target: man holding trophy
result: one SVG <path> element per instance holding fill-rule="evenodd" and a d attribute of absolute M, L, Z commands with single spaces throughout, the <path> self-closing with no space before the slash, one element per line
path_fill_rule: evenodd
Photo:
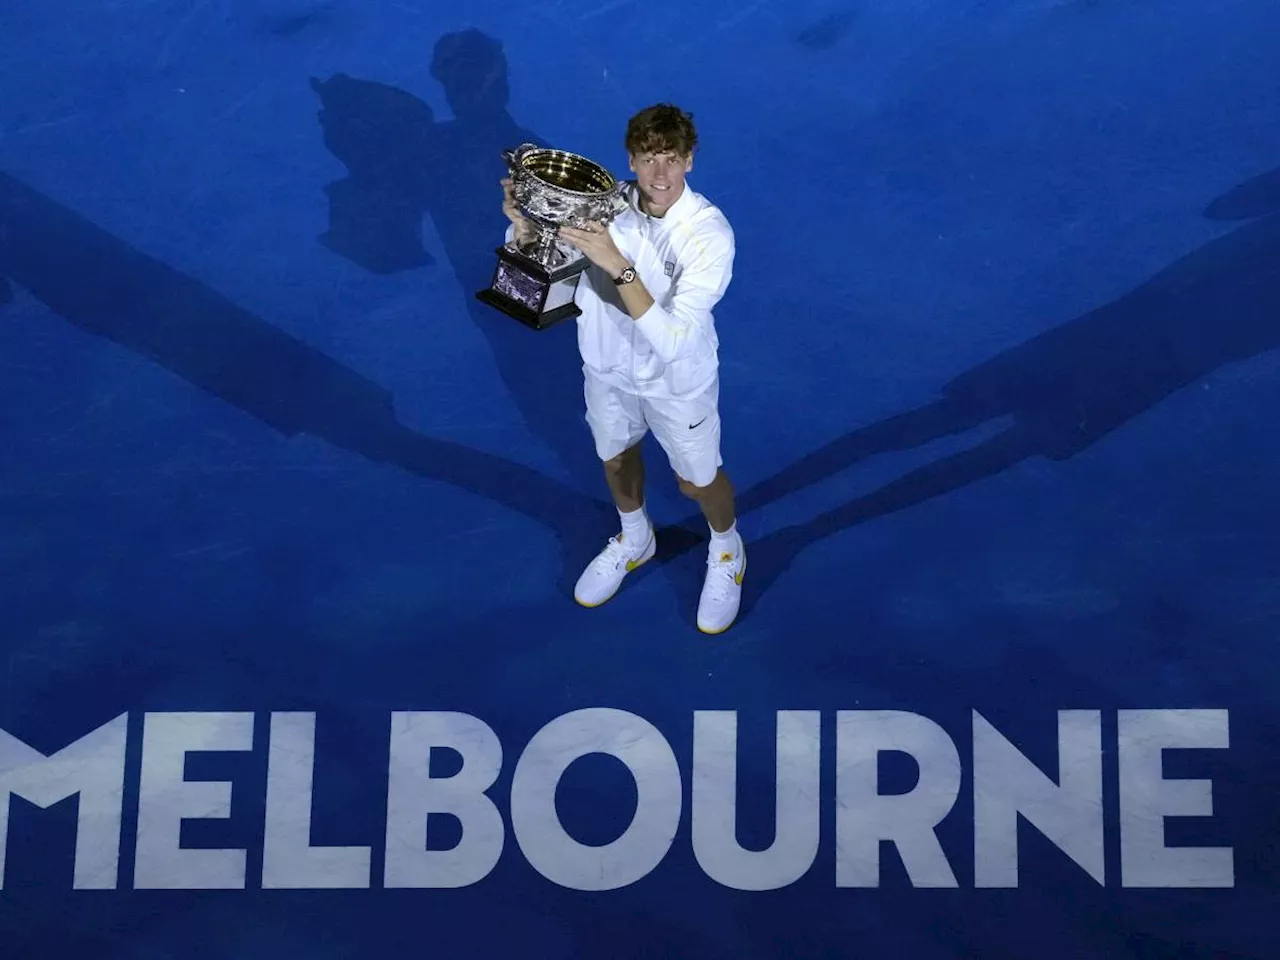
<path fill-rule="evenodd" d="M 558 296 L 560 316 L 575 315 L 583 364 L 586 417 L 622 526 L 585 570 L 574 588 L 576 601 L 594 608 L 614 596 L 628 573 L 655 556 L 655 527 L 645 511 L 644 472 L 639 443 L 650 430 L 666 453 L 682 493 L 698 503 L 712 534 L 697 620 L 700 631 L 714 634 L 726 630 L 738 615 L 745 564 L 745 546 L 736 526 L 733 486 L 721 467 L 718 340 L 712 312 L 731 280 L 735 253 L 734 231 L 721 211 L 687 183 L 698 135 L 689 115 L 668 103 L 640 110 L 628 123 L 624 142 L 635 181 L 617 183 L 596 165 L 568 153 L 540 150 L 543 177 L 522 177 L 526 169 L 538 169 L 536 157 L 525 164 L 509 155 L 514 176 L 503 181 L 508 251 L 541 251 L 543 271 L 531 270 L 545 284 L 529 303 L 546 305 L 555 283 L 568 284 L 572 294 Z M 600 214 L 565 216 L 566 201 L 608 185 L 611 205 L 584 208 Z M 589 165 L 598 181 L 578 193 L 553 187 L 572 163 Z M 565 281 L 567 268 L 552 269 L 555 246 L 581 261 L 576 274 Z M 521 273 L 500 264 L 499 274 Z"/>

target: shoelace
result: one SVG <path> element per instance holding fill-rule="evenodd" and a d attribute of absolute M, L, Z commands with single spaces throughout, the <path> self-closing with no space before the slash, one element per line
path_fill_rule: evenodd
<path fill-rule="evenodd" d="M 707 564 L 710 570 L 704 589 L 711 598 L 717 600 L 728 599 L 733 589 L 737 586 L 734 580 L 735 565 L 737 558 L 726 554 L 720 556 L 708 555 Z"/>
<path fill-rule="evenodd" d="M 601 554 L 599 559 L 602 565 L 616 568 L 631 559 L 635 559 L 640 556 L 640 552 L 633 554 L 623 544 L 619 535 L 610 538 Z"/>

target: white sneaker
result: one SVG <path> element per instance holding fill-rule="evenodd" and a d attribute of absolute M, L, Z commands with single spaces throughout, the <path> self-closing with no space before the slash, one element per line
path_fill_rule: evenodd
<path fill-rule="evenodd" d="M 700 600 L 697 619 L 698 628 L 702 633 L 713 634 L 722 633 L 732 625 L 739 611 L 743 581 L 746 567 L 745 546 L 739 533 L 737 539 L 737 549 L 733 553 L 709 554 L 707 562 L 708 567 Z"/>
<path fill-rule="evenodd" d="M 620 533 L 610 539 L 604 548 L 588 565 L 577 582 L 574 593 L 575 600 L 584 607 L 596 607 L 607 601 L 616 593 L 627 574 L 652 558 L 656 551 L 656 537 L 654 529 L 650 524 L 646 543 L 635 550 L 624 543 L 624 534 Z"/>

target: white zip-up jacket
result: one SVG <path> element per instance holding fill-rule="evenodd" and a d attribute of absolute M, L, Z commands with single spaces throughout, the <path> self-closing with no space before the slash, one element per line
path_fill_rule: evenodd
<path fill-rule="evenodd" d="M 718 371 L 718 341 L 713 312 L 732 279 L 735 250 L 734 232 L 723 213 L 686 182 L 681 195 L 662 217 L 651 217 L 639 209 L 639 192 L 633 180 L 623 184 L 629 208 L 616 216 L 608 229 L 620 252 L 635 266 L 639 279 L 654 299 L 654 305 L 638 319 L 630 317 L 610 274 L 590 264 L 578 284 L 574 300 L 582 312 L 577 319 L 578 342 L 585 373 L 636 394 L 654 398 L 684 399 L 696 396 L 713 384 Z"/>
<path fill-rule="evenodd" d="M 703 392 L 714 380 L 718 370 L 718 340 L 713 311 L 731 282 L 735 251 L 734 233 L 723 213 L 686 182 L 682 194 L 662 217 L 651 217 L 639 209 L 639 192 L 633 181 L 624 185 L 630 207 L 613 219 L 608 230 L 623 256 L 632 263 L 655 304 L 639 318 L 631 318 L 610 275 L 591 265 L 578 285 L 575 301 L 583 313 L 577 318 L 579 346 L 586 372 L 634 393 L 655 398 L 688 398 Z"/>

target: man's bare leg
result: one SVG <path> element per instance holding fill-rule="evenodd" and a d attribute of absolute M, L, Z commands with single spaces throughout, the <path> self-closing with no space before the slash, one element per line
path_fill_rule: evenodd
<path fill-rule="evenodd" d="M 719 470 L 711 483 L 704 487 L 697 487 L 682 478 L 678 482 L 679 489 L 685 496 L 695 501 L 699 506 L 712 531 L 716 533 L 727 533 L 735 525 L 735 492 L 730 480 L 724 470 Z"/>
<path fill-rule="evenodd" d="M 721 633 L 733 623 L 739 611 L 742 584 L 745 573 L 745 546 L 736 526 L 733 486 L 722 468 L 708 485 L 699 488 L 681 478 L 678 486 L 684 495 L 697 502 L 712 532 L 709 550 L 707 574 L 699 604 L 697 621 L 699 630 L 711 634 Z"/>
<path fill-rule="evenodd" d="M 575 599 L 583 606 L 594 607 L 610 599 L 619 588 L 626 574 L 652 558 L 656 553 L 655 532 L 644 508 L 644 470 L 639 444 L 603 463 L 606 480 L 618 511 L 622 528 L 620 536 L 613 538 L 588 566 L 575 586 Z"/>
<path fill-rule="evenodd" d="M 604 470 L 608 486 L 616 506 L 621 513 L 632 513 L 640 509 L 644 503 L 644 490 L 645 472 L 639 444 L 604 462 Z"/>

